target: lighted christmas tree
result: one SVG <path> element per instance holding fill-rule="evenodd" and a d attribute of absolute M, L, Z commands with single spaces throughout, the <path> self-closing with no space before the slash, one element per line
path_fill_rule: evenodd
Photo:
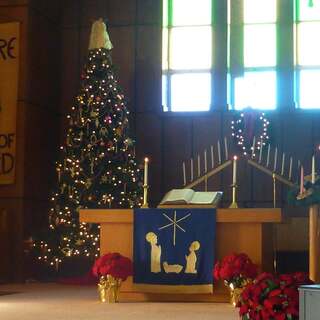
<path fill-rule="evenodd" d="M 68 116 L 70 125 L 67 132 L 65 145 L 61 147 L 61 157 L 56 166 L 57 174 L 57 188 L 51 197 L 52 205 L 49 215 L 49 228 L 40 241 L 35 242 L 35 248 L 39 259 L 57 267 L 66 256 L 85 256 L 93 259 L 99 255 L 99 231 L 97 225 L 79 223 L 79 208 L 133 208 L 141 205 L 142 185 L 141 174 L 135 159 L 134 141 L 129 137 L 128 128 L 128 111 L 124 97 L 115 75 L 111 57 L 112 44 L 107 33 L 105 24 L 100 20 L 93 24 L 90 40 L 88 57 L 81 76 L 81 88 L 71 112 Z"/>

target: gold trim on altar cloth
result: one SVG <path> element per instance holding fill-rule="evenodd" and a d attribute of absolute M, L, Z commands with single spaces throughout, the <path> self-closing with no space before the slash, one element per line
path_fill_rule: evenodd
<path fill-rule="evenodd" d="M 213 291 L 213 285 L 211 284 L 197 285 L 168 285 L 146 284 L 139 284 L 133 283 L 133 289 L 138 292 L 153 293 L 182 294 L 195 294 L 212 293 Z"/>

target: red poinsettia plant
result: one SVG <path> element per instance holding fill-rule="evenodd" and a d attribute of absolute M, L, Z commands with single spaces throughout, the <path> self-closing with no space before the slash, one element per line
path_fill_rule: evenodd
<path fill-rule="evenodd" d="M 119 253 L 107 253 L 96 260 L 93 266 L 92 271 L 93 274 L 98 277 L 110 275 L 115 278 L 125 281 L 127 277 L 133 275 L 133 267 L 132 262 L 128 257 L 123 256 Z"/>
<path fill-rule="evenodd" d="M 296 320 L 299 316 L 299 301 L 298 286 L 305 284 L 311 284 L 312 282 L 304 272 L 290 274 L 274 275 L 270 273 L 261 273 L 251 284 L 247 285 L 243 292 L 241 293 L 238 305 L 241 319 L 246 320 L 250 319 L 257 320 Z"/>
<path fill-rule="evenodd" d="M 248 279 L 254 279 L 257 274 L 257 267 L 245 253 L 236 254 L 232 253 L 216 263 L 213 270 L 213 275 L 216 280 L 223 280 L 226 285 L 230 286 L 231 284 L 235 287 L 241 287 L 245 284 L 243 283 L 248 281 Z"/>

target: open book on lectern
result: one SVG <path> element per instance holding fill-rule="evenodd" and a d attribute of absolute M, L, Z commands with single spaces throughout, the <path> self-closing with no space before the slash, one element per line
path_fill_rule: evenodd
<path fill-rule="evenodd" d="M 217 206 L 222 196 L 222 191 L 212 192 L 207 192 L 195 191 L 191 189 L 173 189 L 167 193 L 163 198 L 160 203 L 160 205 L 186 205 L 184 204 L 193 205 L 208 205 Z"/>

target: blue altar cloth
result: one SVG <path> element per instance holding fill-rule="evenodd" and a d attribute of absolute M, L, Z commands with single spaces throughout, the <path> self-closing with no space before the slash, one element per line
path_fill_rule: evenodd
<path fill-rule="evenodd" d="M 134 272 L 133 281 L 135 285 L 139 285 L 139 291 L 160 292 L 172 292 L 195 293 L 212 292 L 212 284 L 213 282 L 212 271 L 214 263 L 214 248 L 215 234 L 216 212 L 216 208 L 202 209 L 185 209 L 177 208 L 161 209 L 135 209 L 134 214 Z M 165 290 L 161 291 L 161 286 L 165 287 Z"/>

